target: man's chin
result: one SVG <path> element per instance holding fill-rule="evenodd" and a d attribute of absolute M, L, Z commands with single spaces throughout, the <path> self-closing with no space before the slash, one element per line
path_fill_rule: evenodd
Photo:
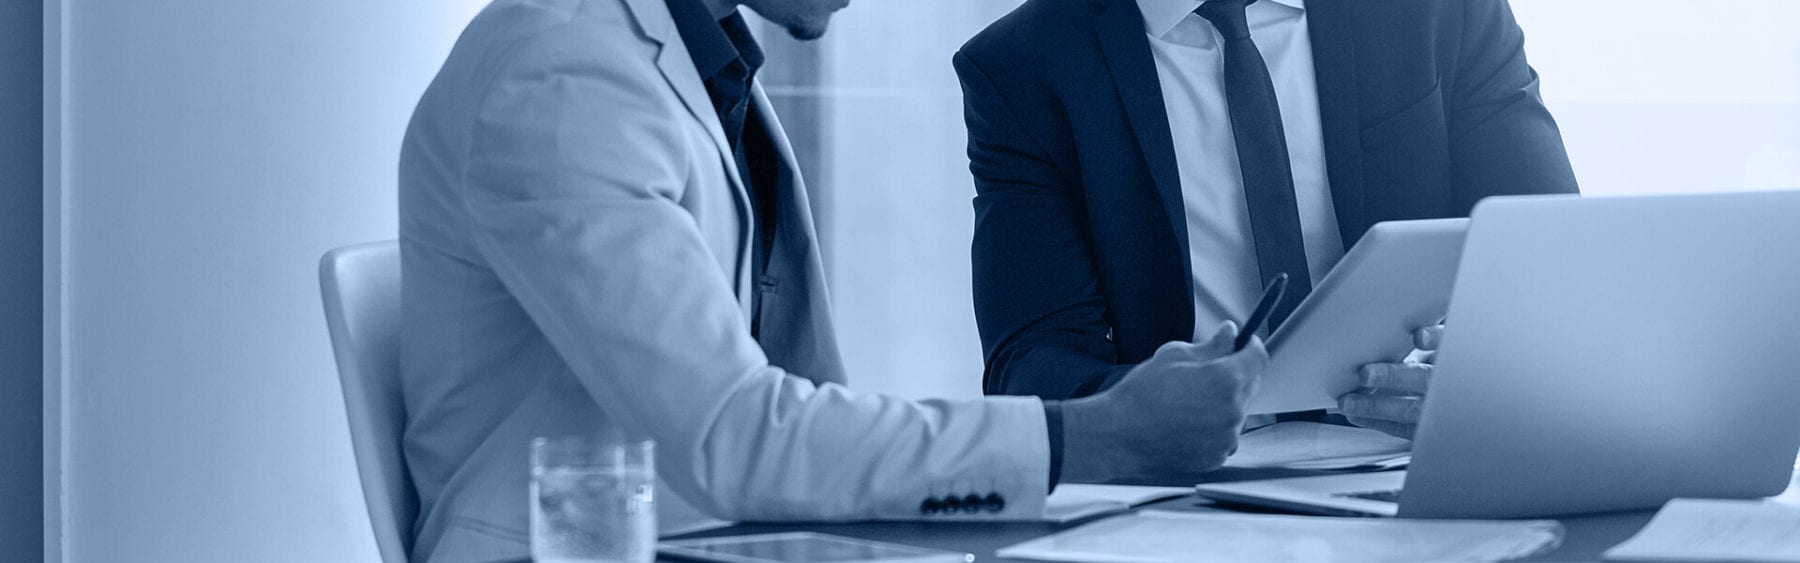
<path fill-rule="evenodd" d="M 829 17 L 811 20 L 796 23 L 785 26 L 789 34 L 795 39 L 802 41 L 813 41 L 822 38 L 825 34 L 829 26 Z"/>

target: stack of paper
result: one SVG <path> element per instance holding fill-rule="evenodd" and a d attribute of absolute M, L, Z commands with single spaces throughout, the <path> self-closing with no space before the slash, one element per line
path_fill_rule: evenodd
<path fill-rule="evenodd" d="M 1226 467 L 1255 468 L 1276 468 L 1322 470 L 1343 469 L 1391 469 L 1405 466 L 1410 460 L 1410 441 L 1367 429 L 1306 422 L 1282 422 L 1255 430 L 1240 436 L 1238 452 L 1227 460 Z"/>
<path fill-rule="evenodd" d="M 1727 500 L 1676 499 L 1667 503 L 1645 528 L 1626 541 L 1608 550 L 1605 554 L 1608 559 L 1664 560 L 1800 561 L 1800 506 L 1780 502 Z"/>
<path fill-rule="evenodd" d="M 1171 512 L 1147 510 L 1133 515 L 1104 520 L 999 550 L 998 557 L 1049 561 L 1214 562 L 1291 562 L 1496 561 L 1530 556 L 1558 546 L 1564 531 L 1556 521 L 1482 521 L 1365 519 L 1258 515 L 1217 512 Z"/>
<path fill-rule="evenodd" d="M 1053 522 L 1068 522 L 1092 516 L 1125 511 L 1143 504 L 1193 494 L 1194 490 L 1190 487 L 1157 487 L 1087 484 L 1060 484 L 1047 499 L 1043 520 Z"/>

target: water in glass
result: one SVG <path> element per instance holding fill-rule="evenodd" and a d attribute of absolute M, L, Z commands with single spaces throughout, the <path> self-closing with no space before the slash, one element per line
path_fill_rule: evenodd
<path fill-rule="evenodd" d="M 654 470 L 650 462 L 647 442 L 628 444 L 585 444 L 540 440 L 534 443 L 531 491 L 531 549 L 534 560 L 540 563 L 648 563 L 654 560 L 657 536 L 654 500 Z"/>

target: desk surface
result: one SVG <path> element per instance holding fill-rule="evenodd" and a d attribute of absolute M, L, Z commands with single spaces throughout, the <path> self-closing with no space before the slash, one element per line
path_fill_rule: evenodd
<path fill-rule="evenodd" d="M 682 537 L 704 537 L 796 531 L 808 531 L 976 554 L 976 561 L 997 561 L 994 552 L 1007 546 L 1053 533 L 1069 526 L 1046 523 L 972 523 L 893 522 L 887 523 L 813 524 L 744 524 Z M 1648 522 L 1655 511 L 1634 512 L 1561 519 L 1566 529 L 1565 541 L 1557 550 L 1529 560 L 1552 561 L 1599 561 L 1602 552 L 1627 538 Z M 1187 497 L 1149 505 L 1157 509 L 1202 511 L 1221 510 L 1196 497 Z"/>
<path fill-rule="evenodd" d="M 1085 521 L 1071 524 L 999 522 L 891 522 L 783 524 L 744 524 L 681 536 L 691 538 L 799 531 L 809 531 L 930 548 L 972 553 L 981 561 L 998 561 L 994 553 L 1001 548 L 1085 523 Z M 1654 510 L 1639 511 L 1560 518 L 1567 531 L 1563 542 L 1556 550 L 1528 559 L 1535 561 L 1600 561 L 1602 552 L 1637 532 L 1655 514 Z M 1226 510 L 1197 497 L 1190 496 L 1152 504 L 1147 507 L 1168 510 L 1205 511 Z M 1796 472 L 1795 483 L 1781 498 L 1800 503 L 1800 472 Z M 1226 480 L 1252 477 L 1247 475 L 1233 475 L 1225 479 L 1214 478 L 1209 480 Z"/>

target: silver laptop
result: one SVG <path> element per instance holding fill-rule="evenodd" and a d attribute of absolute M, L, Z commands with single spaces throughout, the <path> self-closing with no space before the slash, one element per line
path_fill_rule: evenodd
<path fill-rule="evenodd" d="M 1490 199 L 1477 206 L 1456 279 L 1445 337 L 1409 470 L 1200 485 L 1202 497 L 1304 512 L 1434 518 L 1534 517 L 1655 507 L 1674 497 L 1753 498 L 1779 494 L 1788 485 L 1800 444 L 1800 191 L 1636 197 L 1527 197 Z"/>

